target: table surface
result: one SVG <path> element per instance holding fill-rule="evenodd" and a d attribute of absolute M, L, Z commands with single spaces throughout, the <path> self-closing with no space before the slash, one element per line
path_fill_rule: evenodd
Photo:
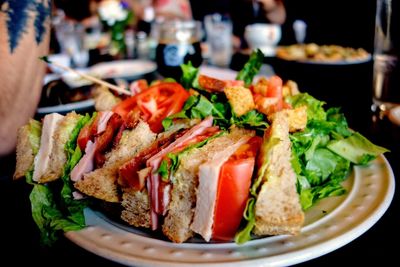
<path fill-rule="evenodd" d="M 14 170 L 15 154 L 0 159 L 0 191 L 2 216 L 1 223 L 3 248 L 1 262 L 7 263 L 11 262 L 14 265 L 28 263 L 34 266 L 53 266 L 59 264 L 68 265 L 88 263 L 92 266 L 123 266 L 116 263 L 95 255 L 75 245 L 64 237 L 53 248 L 44 248 L 39 245 L 39 235 L 30 213 L 30 205 L 28 197 L 30 188 L 22 181 L 12 181 L 12 174 Z M 318 266 L 350 264 L 365 265 L 378 262 L 382 265 L 389 265 L 397 260 L 396 249 L 400 231 L 399 195 L 396 191 L 392 204 L 380 220 L 370 229 L 358 238 L 346 245 L 332 252 L 318 258 L 297 265 L 300 266 Z M 362 70 L 356 70 L 359 66 L 350 67 L 346 71 L 352 74 L 351 82 L 341 85 L 340 92 L 353 92 L 334 99 L 342 106 L 351 127 L 360 132 L 375 143 L 388 148 L 392 151 L 385 154 L 391 165 L 396 176 L 400 177 L 399 167 L 400 157 L 400 127 L 384 121 L 375 122 L 369 109 L 370 97 L 361 97 L 362 94 L 369 94 L 371 80 L 370 63 Z M 304 74 L 317 83 L 325 86 L 328 82 L 322 77 L 314 76 L 312 71 Z M 275 62 L 266 62 L 275 67 Z M 322 94 L 329 98 L 330 93 Z"/>

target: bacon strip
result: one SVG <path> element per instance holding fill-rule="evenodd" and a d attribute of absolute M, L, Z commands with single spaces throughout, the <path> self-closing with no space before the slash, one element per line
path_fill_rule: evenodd
<path fill-rule="evenodd" d="M 94 169 L 94 158 L 97 146 L 96 139 L 93 143 L 90 139 L 86 145 L 84 156 L 80 160 L 76 166 L 72 170 L 70 176 L 72 181 L 76 182 L 82 179 L 84 174 L 90 172 Z M 100 112 L 97 119 L 94 123 L 97 121 L 97 128 L 96 130 L 97 134 L 101 134 L 106 128 L 109 120 L 114 113 L 111 111 L 107 111 L 105 112 Z"/>
<path fill-rule="evenodd" d="M 136 156 L 120 167 L 119 174 L 119 182 L 121 186 L 134 188 L 136 190 L 143 190 L 144 184 L 139 177 L 138 172 L 139 171 L 146 167 L 146 163 L 148 160 L 170 144 L 175 140 L 184 134 L 188 130 L 182 130 L 184 131 L 177 132 L 161 139 L 158 139 L 150 146 L 138 153 Z"/>
<path fill-rule="evenodd" d="M 114 113 L 111 117 L 108 122 L 105 130 L 101 135 L 97 137 L 96 142 L 96 149 L 94 157 L 96 167 L 102 167 L 105 161 L 105 154 L 112 146 L 114 137 L 117 133 L 123 122 L 122 118 L 118 114 Z"/>
<path fill-rule="evenodd" d="M 89 140 L 86 146 L 84 156 L 80 159 L 78 163 L 72 170 L 70 176 L 71 180 L 75 182 L 81 180 L 84 174 L 89 172 L 93 170 L 94 168 L 94 164 L 93 162 L 94 156 L 96 149 L 96 144 Z"/>

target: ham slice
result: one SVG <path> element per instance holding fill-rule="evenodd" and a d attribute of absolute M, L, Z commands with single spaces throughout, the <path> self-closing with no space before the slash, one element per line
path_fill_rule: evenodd
<path fill-rule="evenodd" d="M 213 216 L 215 208 L 215 204 L 217 192 L 219 176 L 222 165 L 232 156 L 240 146 L 248 142 L 251 137 L 245 136 L 233 145 L 217 153 L 205 163 L 199 166 L 199 182 L 196 205 L 194 217 L 191 227 L 193 231 L 201 235 L 207 242 L 211 239 L 212 233 L 212 228 L 214 220 Z"/>
<path fill-rule="evenodd" d="M 107 124 L 109 120 L 114 113 L 115 112 L 109 111 L 104 111 L 99 114 L 100 117 L 99 118 L 97 129 L 97 134 L 99 134 L 105 131 Z"/>
<path fill-rule="evenodd" d="M 71 173 L 70 177 L 73 182 L 76 182 L 82 179 L 83 175 L 87 173 L 92 171 L 94 168 L 94 161 L 93 163 L 94 156 L 96 149 L 96 144 L 89 140 L 86 146 L 84 155 L 73 169 Z"/>
<path fill-rule="evenodd" d="M 164 156 L 173 150 L 177 147 L 198 135 L 202 134 L 207 128 L 211 127 L 213 122 L 213 118 L 212 117 L 208 117 L 198 124 L 194 126 L 182 136 L 176 140 L 164 149 L 162 150 L 147 161 L 147 165 L 151 167 L 155 172 L 158 168 L 160 163 Z"/>
<path fill-rule="evenodd" d="M 213 125 L 213 117 L 208 117 L 198 124 L 194 126 L 183 135 L 158 153 L 149 159 L 146 164 L 152 171 L 148 180 L 147 185 L 151 206 L 151 219 L 152 229 L 155 230 L 158 228 L 158 220 L 157 215 L 165 215 L 166 211 L 169 201 L 169 194 L 165 194 L 164 192 L 159 193 L 160 187 L 160 176 L 157 172 L 162 160 L 168 153 L 173 151 L 176 148 L 187 142 L 198 135 L 200 135 Z M 162 199 L 158 198 L 161 194 Z M 170 189 L 167 186 L 166 189 Z"/>
<path fill-rule="evenodd" d="M 50 161 L 50 156 L 54 145 L 56 141 L 53 136 L 58 126 L 58 123 L 65 117 L 57 113 L 53 113 L 45 116 L 43 122 L 42 133 L 40 143 L 40 148 L 34 160 L 34 164 L 33 181 L 38 182 L 45 173 Z"/>

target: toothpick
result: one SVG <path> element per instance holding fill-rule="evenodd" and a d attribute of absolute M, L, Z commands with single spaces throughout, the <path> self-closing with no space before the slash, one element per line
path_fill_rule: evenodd
<path fill-rule="evenodd" d="M 51 64 L 64 70 L 72 72 L 82 77 L 83 78 L 93 82 L 107 87 L 120 93 L 128 95 L 132 95 L 132 93 L 131 92 L 127 90 L 112 84 L 105 81 L 92 76 L 86 74 L 71 68 L 55 62 L 50 61 L 47 56 L 44 56 L 39 58 L 49 64 Z"/>

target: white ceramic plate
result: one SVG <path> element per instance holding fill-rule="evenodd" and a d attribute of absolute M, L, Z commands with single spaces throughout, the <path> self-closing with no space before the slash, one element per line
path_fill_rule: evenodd
<path fill-rule="evenodd" d="M 156 63 L 146 60 L 121 60 L 117 61 L 113 61 L 100 63 L 93 66 L 89 68 L 89 73 L 98 77 L 103 78 L 118 78 L 133 79 L 143 75 L 151 73 L 155 71 L 157 67 Z"/>
<path fill-rule="evenodd" d="M 94 108 L 94 100 L 92 99 L 86 99 L 88 100 L 79 101 L 71 103 L 52 106 L 38 107 L 36 114 L 41 115 L 45 115 L 47 114 L 56 112 L 57 113 L 66 113 L 70 112 L 74 110 L 78 112 L 88 110 Z M 60 75 L 58 74 L 49 74 L 44 77 L 44 83 L 42 84 L 46 84 L 51 81 L 65 77 L 72 77 L 70 78 L 77 77 L 72 74 L 70 75 L 72 76 L 63 76 L 67 74 L 68 73 L 65 73 Z M 66 80 L 65 82 L 70 86 L 73 87 L 71 83 L 72 83 L 72 79 L 69 84 Z M 75 83 L 75 85 L 81 86 L 85 85 L 85 83 L 79 84 Z M 87 70 L 85 69 L 79 69 L 79 71 L 87 72 Z"/>
<path fill-rule="evenodd" d="M 394 194 L 395 182 L 392 169 L 384 156 L 380 156 L 368 166 L 362 167 L 356 167 L 353 173 L 345 183 L 348 192 L 345 196 L 326 198 L 307 212 L 305 225 L 299 236 L 288 236 L 284 235 L 257 239 L 240 246 L 233 243 L 204 243 L 196 239 L 191 239 L 188 243 L 174 244 L 148 232 L 126 226 L 109 219 L 99 212 L 87 209 L 85 214 L 88 226 L 84 229 L 79 231 L 66 233 L 67 238 L 82 247 L 98 255 L 120 263 L 132 266 L 185 266 L 285 266 L 300 263 L 321 256 L 347 244 L 365 232 L 377 222 L 389 207 Z"/>
<path fill-rule="evenodd" d="M 55 112 L 58 113 L 67 113 L 74 110 L 78 112 L 79 111 L 88 110 L 94 107 L 94 100 L 92 99 L 87 99 L 89 100 L 85 100 L 71 103 L 53 106 L 43 107 L 38 108 L 36 112 L 37 114 L 42 115 L 43 115 Z"/>

